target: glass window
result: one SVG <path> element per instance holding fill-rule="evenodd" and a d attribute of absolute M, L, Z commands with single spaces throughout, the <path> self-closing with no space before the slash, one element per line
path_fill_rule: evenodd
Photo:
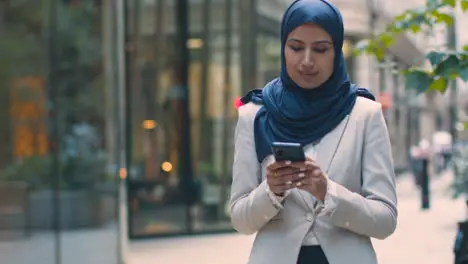
<path fill-rule="evenodd" d="M 182 155 L 179 151 L 179 137 L 180 123 L 177 117 L 180 106 L 178 100 L 184 91 L 180 85 L 181 73 L 175 62 L 179 55 L 178 50 L 176 29 L 177 25 L 175 1 L 128 1 L 128 22 L 129 32 L 127 37 L 132 48 L 129 52 L 128 64 L 130 93 L 130 121 L 131 128 L 128 137 L 130 144 L 130 156 L 131 164 L 128 183 L 129 196 L 130 230 L 131 236 L 144 236 L 148 234 L 182 232 L 186 230 L 186 210 L 180 188 L 181 178 L 178 164 Z"/>
<path fill-rule="evenodd" d="M 192 0 L 190 10 L 190 41 L 196 41 L 198 35 L 201 39 L 203 44 L 200 48 L 189 46 L 190 52 L 190 95 L 193 143 L 194 185 L 199 187 L 199 196 L 197 201 L 191 208 L 194 231 L 199 232 L 218 230 L 227 230 L 231 227 L 227 208 L 230 190 L 232 158 L 232 129 L 236 118 L 233 103 L 234 96 L 240 90 L 239 59 L 239 48 L 235 42 L 238 37 L 235 20 L 236 1 L 232 0 L 214 1 L 206 0 L 200 2 Z"/>
<path fill-rule="evenodd" d="M 2 1 L 0 5 L 0 36 L 0 103 L 0 180 L 0 255 L 3 263 L 8 264 L 33 262 L 39 258 L 48 263 L 54 263 L 56 241 L 52 233 L 50 220 L 47 225 L 43 224 L 43 231 L 35 228 L 39 223 L 39 216 L 33 217 L 32 212 L 37 209 L 38 200 L 34 196 L 40 184 L 43 189 L 50 187 L 51 178 L 47 164 L 50 159 L 49 140 L 47 136 L 47 71 L 46 67 L 48 59 L 42 49 L 46 48 L 47 42 L 42 40 L 43 31 L 48 20 L 46 15 L 38 11 L 46 7 L 41 1 L 29 1 L 21 5 L 9 5 L 7 1 Z M 51 219 L 52 207 L 52 199 L 45 206 L 48 211 L 41 213 L 43 223 Z"/>
<path fill-rule="evenodd" d="M 272 80 L 276 78 L 280 75 L 281 63 L 281 44 L 279 40 L 279 35 L 266 32 L 261 32 L 258 37 L 258 41 L 259 73 L 259 86 L 262 87 Z"/>
<path fill-rule="evenodd" d="M 0 106 L 0 229 L 0 250 L 1 262 L 6 264 L 33 263 L 40 259 L 42 263 L 75 263 L 78 257 L 82 263 L 118 263 L 117 183 L 116 172 L 116 102 L 113 82 L 115 62 L 112 58 L 113 43 L 112 26 L 114 22 L 110 16 L 109 6 L 104 6 L 104 1 L 35 1 L 26 1 L 13 5 L 6 1 L 0 3 Z"/>
<path fill-rule="evenodd" d="M 132 44 L 134 48 L 130 54 L 132 129 L 131 140 L 132 144 L 132 168 L 129 181 L 131 236 L 142 236 L 230 229 L 230 222 L 227 213 L 227 201 L 229 194 L 232 152 L 232 128 L 236 118 L 233 103 L 234 95 L 239 94 L 240 85 L 238 36 L 234 22 L 236 5 L 234 0 L 216 1 L 188 1 L 187 17 L 180 17 L 184 10 L 172 1 L 134 1 L 129 8 Z M 184 127 L 188 123 L 183 113 L 188 104 L 190 127 Z M 189 139 L 184 139 L 183 129 L 189 129 Z M 188 156 L 191 172 L 184 167 Z M 187 91 L 181 84 L 186 77 Z M 183 57 L 183 52 L 188 52 L 188 59 Z M 183 67 L 188 67 L 185 77 Z M 188 29 L 188 36 L 182 35 Z"/>
<path fill-rule="evenodd" d="M 59 1 L 57 12 L 56 52 L 55 77 L 49 81 L 57 88 L 56 95 L 48 100 L 57 107 L 55 120 L 50 125 L 56 126 L 58 149 L 58 164 L 56 170 L 52 169 L 52 173 L 58 173 L 59 195 L 58 212 L 60 216 L 61 236 L 60 242 L 61 252 L 61 263 L 74 263 L 78 255 L 82 263 L 118 263 L 118 238 L 117 203 L 118 199 L 117 158 L 117 101 L 114 74 L 116 62 L 114 55 L 113 13 L 111 9 L 112 5 L 107 1 Z M 47 192 L 38 194 L 47 197 Z M 33 215 L 41 213 L 37 210 Z"/>

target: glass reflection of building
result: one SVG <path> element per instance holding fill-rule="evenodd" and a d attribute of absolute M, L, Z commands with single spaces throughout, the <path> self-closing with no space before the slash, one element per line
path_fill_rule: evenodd
<path fill-rule="evenodd" d="M 232 127 L 235 120 L 235 110 L 232 103 L 234 96 L 240 94 L 240 61 L 238 25 L 238 1 L 214 1 L 189 1 L 186 17 L 176 17 L 172 14 L 184 14 L 181 4 L 170 1 L 136 1 L 129 9 L 129 21 L 132 41 L 136 47 L 128 55 L 132 63 L 129 77 L 132 88 L 131 101 L 132 136 L 131 171 L 129 181 L 129 213 L 130 235 L 134 237 L 167 234 L 217 231 L 231 229 L 226 205 L 229 192 Z M 187 100 L 191 127 L 181 128 L 181 120 L 188 121 L 183 115 L 184 106 L 178 103 Z M 185 139 L 186 144 L 190 144 L 191 152 L 187 153 L 187 145 L 181 145 L 181 138 L 188 134 L 190 140 Z M 179 62 L 187 69 L 187 76 L 180 76 Z M 186 48 L 190 55 L 184 62 L 182 56 Z M 189 35 L 184 40 L 182 34 L 186 25 Z M 181 81 L 187 77 L 187 91 Z M 149 123 L 155 124 L 149 128 L 141 125 Z M 189 129 L 184 135 L 182 129 Z M 187 162 L 187 156 L 193 157 Z M 179 45 L 181 41 L 187 45 Z"/>
<path fill-rule="evenodd" d="M 122 165 L 116 160 L 119 143 L 116 136 L 119 132 L 117 110 L 120 106 L 115 96 L 118 92 L 117 86 L 112 84 L 116 70 L 111 47 L 114 23 L 110 18 L 114 15 L 109 1 L 49 1 L 36 0 L 19 2 L 5 1 L 0 4 L 0 86 L 0 146 L 0 255 L 2 264 L 45 263 L 95 263 L 112 264 L 119 263 L 122 249 L 118 204 L 123 184 L 118 177 L 117 168 Z"/>

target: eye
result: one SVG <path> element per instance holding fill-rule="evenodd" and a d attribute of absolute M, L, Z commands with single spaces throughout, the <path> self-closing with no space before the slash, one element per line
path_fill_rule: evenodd
<path fill-rule="evenodd" d="M 330 49 L 326 48 L 314 48 L 314 50 L 313 48 L 314 52 L 321 53 L 322 54 L 328 51 Z"/>
<path fill-rule="evenodd" d="M 290 46 L 288 47 L 294 51 L 294 52 L 298 52 L 304 49 L 302 47 Z"/>

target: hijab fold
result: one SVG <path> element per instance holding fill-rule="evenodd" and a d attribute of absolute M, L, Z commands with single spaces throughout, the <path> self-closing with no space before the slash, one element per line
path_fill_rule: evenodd
<path fill-rule="evenodd" d="M 272 153 L 271 143 L 275 141 L 300 143 L 306 145 L 319 140 L 341 123 L 344 118 L 351 113 L 358 95 L 375 101 L 374 97 L 369 91 L 351 83 L 348 76 L 342 50 L 344 36 L 343 21 L 339 10 L 329 2 L 325 0 L 296 0 L 289 6 L 283 17 L 281 29 L 281 73 L 279 77 L 271 81 L 262 89 L 253 89 L 240 100 L 245 104 L 249 102 L 263 105 L 257 113 L 254 122 L 254 136 L 258 162 L 262 162 L 264 158 Z M 304 23 L 313 23 L 322 27 L 332 38 L 335 52 L 334 69 L 332 76 L 323 84 L 319 87 L 314 89 L 304 89 L 295 84 L 287 73 L 285 59 L 284 50 L 288 34 Z"/>

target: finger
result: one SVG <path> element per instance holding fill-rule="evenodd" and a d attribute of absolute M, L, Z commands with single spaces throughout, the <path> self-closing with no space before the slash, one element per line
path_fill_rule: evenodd
<path fill-rule="evenodd" d="M 306 161 L 309 161 L 314 162 L 314 160 L 310 157 L 306 157 Z"/>
<path fill-rule="evenodd" d="M 294 171 L 290 170 L 282 170 L 278 169 L 274 171 L 268 171 L 267 173 L 267 177 L 269 178 L 278 179 L 284 177 L 285 175 L 289 175 L 294 173 Z"/>
<path fill-rule="evenodd" d="M 301 170 L 297 168 L 291 167 L 287 166 L 289 167 L 283 167 L 276 170 L 275 173 L 277 173 L 277 176 L 285 176 L 299 173 Z"/>
<path fill-rule="evenodd" d="M 306 169 L 309 173 L 314 171 L 318 169 L 319 170 L 321 170 L 320 166 L 314 162 L 306 161 L 305 164 Z"/>
<path fill-rule="evenodd" d="M 292 173 L 294 174 L 285 175 L 281 177 L 278 178 L 282 183 L 290 185 L 301 180 L 302 180 L 307 176 L 303 173 Z"/>
<path fill-rule="evenodd" d="M 279 174 L 275 171 L 267 171 L 266 176 L 268 179 L 275 179 L 279 177 Z"/>
<path fill-rule="evenodd" d="M 293 185 L 282 184 L 282 185 L 275 186 L 271 186 L 270 189 L 275 193 L 283 193 L 288 190 L 294 187 Z"/>
<path fill-rule="evenodd" d="M 310 185 L 314 184 L 311 177 L 306 175 L 305 177 L 300 177 L 297 175 L 293 181 L 293 185 L 296 187 L 302 186 L 305 185 Z"/>
<path fill-rule="evenodd" d="M 313 185 L 319 186 L 320 185 L 326 185 L 326 181 L 327 183 L 326 179 L 322 178 L 310 178 L 310 183 Z"/>
<path fill-rule="evenodd" d="M 306 167 L 309 169 L 312 168 L 320 168 L 316 162 L 314 161 L 310 161 L 308 160 L 304 162 Z"/>
<path fill-rule="evenodd" d="M 291 163 L 291 161 L 277 161 L 279 162 L 274 162 L 268 166 L 267 165 L 267 170 L 274 171 L 284 167 L 288 167 Z"/>
<path fill-rule="evenodd" d="M 306 162 L 292 162 L 289 166 L 297 169 L 302 171 L 306 171 L 307 170 L 307 166 Z"/>
<path fill-rule="evenodd" d="M 268 184 L 271 186 L 280 186 L 284 184 L 284 182 L 280 179 L 276 177 L 271 177 L 267 179 Z"/>
<path fill-rule="evenodd" d="M 323 175 L 324 177 L 323 172 L 319 169 L 313 169 L 315 170 L 311 171 L 310 176 L 314 178 L 322 178 Z"/>
<path fill-rule="evenodd" d="M 306 182 L 310 176 L 309 177 L 306 173 L 300 172 L 299 173 L 295 173 L 287 175 L 281 176 L 283 177 L 278 177 L 273 180 L 275 184 L 279 184 L 281 183 L 295 186 L 296 183 L 300 181 Z"/>
<path fill-rule="evenodd" d="M 273 185 L 274 186 L 280 186 L 284 185 L 291 186 L 295 183 L 294 182 L 298 180 L 298 175 L 296 174 L 288 174 L 290 175 L 285 175 L 280 177 L 276 177 L 274 176 L 269 178 L 268 180 L 269 184 Z"/>
<path fill-rule="evenodd" d="M 294 181 L 294 186 L 297 188 L 310 188 L 311 184 L 312 185 L 310 181 L 304 180 L 299 180 L 295 182 Z"/>

